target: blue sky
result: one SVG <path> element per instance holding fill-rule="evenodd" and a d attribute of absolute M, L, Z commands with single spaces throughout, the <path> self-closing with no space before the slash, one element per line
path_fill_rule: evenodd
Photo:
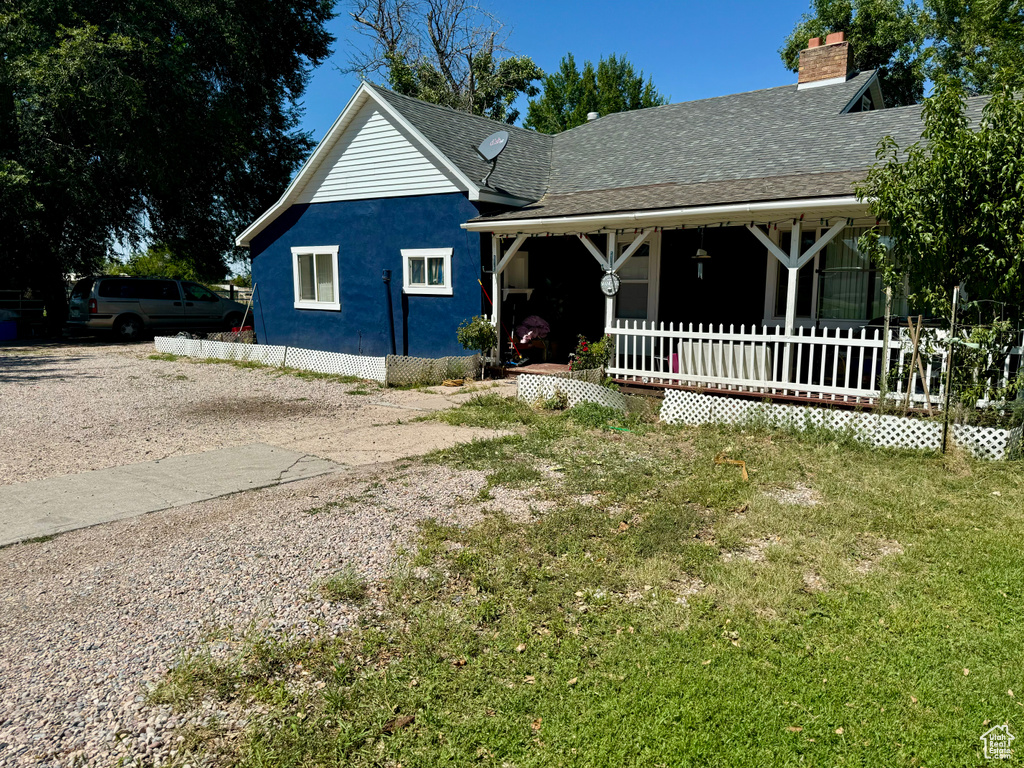
<path fill-rule="evenodd" d="M 571 51 L 581 65 L 584 59 L 596 60 L 611 53 L 626 54 L 635 67 L 654 77 L 655 86 L 673 102 L 691 100 L 793 83 L 797 77 L 784 68 L 776 51 L 810 4 L 809 0 L 777 0 L 770 2 L 747 0 L 722 0 L 707 2 L 653 2 L 649 0 L 591 0 L 587 2 L 521 0 L 515 3 L 488 2 L 485 6 L 514 30 L 508 44 L 516 52 L 531 56 L 546 72 L 556 69 L 562 56 Z M 333 58 L 316 69 L 305 96 L 303 128 L 322 138 L 358 85 L 358 76 L 341 74 L 335 65 L 344 65 L 357 37 L 352 30 L 345 0 L 338 0 L 338 16 L 329 27 L 337 38 Z"/>

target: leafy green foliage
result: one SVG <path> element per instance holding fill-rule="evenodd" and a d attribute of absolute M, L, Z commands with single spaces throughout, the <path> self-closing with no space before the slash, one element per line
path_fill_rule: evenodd
<path fill-rule="evenodd" d="M 585 61 L 581 72 L 571 53 L 562 58 L 558 71 L 545 76 L 543 80 L 543 93 L 539 98 L 530 100 L 524 126 L 545 133 L 558 133 L 583 124 L 587 121 L 588 112 L 597 112 L 602 115 L 663 105 L 668 99 L 658 92 L 650 77 L 645 82 L 642 71 L 637 72 L 625 56 L 618 57 L 614 54 L 600 60 L 596 68 L 591 61 Z"/>
<path fill-rule="evenodd" d="M 966 339 L 956 345 L 955 363 L 951 380 L 951 386 L 954 403 L 960 402 L 962 412 L 957 414 L 957 421 L 985 422 L 986 426 L 1020 426 L 1022 413 L 1016 409 L 1010 409 L 1009 419 L 1001 418 L 999 413 L 1008 401 L 1013 401 L 1024 388 L 1024 371 L 1019 371 L 1016 376 L 1004 383 L 1004 365 L 1013 348 L 1019 343 L 1020 333 L 1011 322 L 1004 320 L 995 320 L 988 325 L 977 325 L 968 330 Z M 976 414 L 976 403 L 982 399 L 993 401 L 996 407 Z"/>
<path fill-rule="evenodd" d="M 590 341 L 580 334 L 576 349 L 570 356 L 569 368 L 576 371 L 602 369 L 608 364 L 614 352 L 614 339 L 608 334 L 595 341 Z"/>
<path fill-rule="evenodd" d="M 878 70 L 887 106 L 909 105 L 920 101 L 924 92 L 925 72 L 922 50 L 925 34 L 923 17 L 919 9 L 900 0 L 812 0 L 811 12 L 803 16 L 779 51 L 784 64 L 793 72 L 798 71 L 799 54 L 813 37 L 824 38 L 830 32 L 845 32 L 854 54 L 854 65 L 861 70 Z"/>
<path fill-rule="evenodd" d="M 893 240 L 889 279 L 908 281 L 911 304 L 939 316 L 948 317 L 953 286 L 965 283 L 972 298 L 1003 303 L 1005 313 L 1019 318 L 1024 287 L 1024 134 L 1024 103 L 1007 91 L 998 92 L 985 106 L 980 126 L 975 131 L 965 110 L 964 91 L 956 81 L 944 79 L 923 106 L 923 141 L 901 149 L 890 136 L 883 139 L 878 148 L 878 161 L 857 191 L 861 199 L 869 200 L 871 214 L 888 222 Z"/>
<path fill-rule="evenodd" d="M 109 274 L 123 274 L 140 277 L 163 277 L 177 279 L 198 280 L 199 278 L 193 263 L 176 257 L 165 244 L 160 244 L 149 247 L 144 253 L 136 253 L 129 257 L 126 262 L 111 261 L 106 264 L 104 270 Z"/>
<path fill-rule="evenodd" d="M 519 111 L 512 105 L 521 94 L 535 95 L 539 92 L 533 82 L 543 76 L 543 72 L 528 56 L 512 56 L 498 60 L 492 51 L 485 51 L 473 57 L 471 64 L 471 79 L 465 86 L 453 82 L 426 57 L 410 61 L 401 53 L 390 55 L 388 77 L 390 87 L 398 93 L 511 124 L 519 118 Z"/>
<path fill-rule="evenodd" d="M 878 69 L 883 83 L 883 91 L 888 107 L 917 103 L 923 98 L 925 81 L 952 78 L 973 94 L 994 93 L 1004 84 L 1018 89 L 1024 86 L 1024 6 L 1015 0 L 993 0 L 989 2 L 970 2 L 966 0 L 925 0 L 923 9 L 904 0 L 812 0 L 811 12 L 803 16 L 779 50 L 783 61 L 792 71 L 797 72 L 799 53 L 812 37 L 823 37 L 830 32 L 844 31 L 853 50 L 856 65 L 860 70 Z"/>
<path fill-rule="evenodd" d="M 1024 5 L 1014 0 L 995 0 L 988 2 L 969 2 L 965 0 L 926 0 L 930 12 L 927 27 L 928 37 L 934 41 L 928 51 L 930 55 L 929 74 L 934 78 L 944 75 L 956 79 L 971 93 L 994 93 L 1002 84 L 1018 89 L 1024 87 Z"/>
<path fill-rule="evenodd" d="M 498 339 L 496 330 L 490 321 L 485 316 L 476 316 L 462 322 L 457 330 L 457 338 L 460 344 L 467 350 L 478 350 L 484 353 L 497 345 Z"/>
<path fill-rule="evenodd" d="M 299 0 L 287 4 L 225 0 L 143 0 L 125 5 L 84 0 L 28 1 L 0 9 L 0 228 L 0 272 L 8 282 L 47 297 L 53 317 L 63 315 L 64 274 L 95 272 L 117 242 L 139 249 L 144 243 L 162 243 L 206 280 L 223 276 L 233 236 L 275 200 L 313 144 L 309 136 L 298 131 L 299 103 L 312 67 L 328 56 L 333 39 L 323 27 L 332 16 L 331 0 Z"/>

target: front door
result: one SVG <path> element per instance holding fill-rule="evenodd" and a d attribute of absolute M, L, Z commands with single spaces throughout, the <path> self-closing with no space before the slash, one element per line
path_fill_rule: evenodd
<path fill-rule="evenodd" d="M 619 291 L 615 299 L 615 319 L 634 320 L 654 322 L 657 318 L 658 306 L 658 283 L 661 237 L 660 233 L 652 233 L 624 265 L 620 268 L 618 273 L 621 280 Z M 617 239 L 617 254 L 623 253 L 635 239 L 635 235 L 619 235 Z"/>

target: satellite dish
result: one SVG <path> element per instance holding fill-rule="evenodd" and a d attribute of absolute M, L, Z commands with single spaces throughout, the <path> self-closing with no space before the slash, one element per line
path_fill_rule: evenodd
<path fill-rule="evenodd" d="M 485 139 L 477 149 L 478 152 L 485 161 L 493 162 L 505 148 L 508 142 L 509 136 L 509 131 L 498 131 Z"/>
<path fill-rule="evenodd" d="M 495 133 L 488 137 L 478 146 L 477 150 L 480 156 L 486 161 L 492 163 L 488 172 L 481 182 L 484 186 L 488 186 L 490 177 L 495 169 L 497 158 L 507 145 L 509 137 L 509 133 L 503 130 Z"/>

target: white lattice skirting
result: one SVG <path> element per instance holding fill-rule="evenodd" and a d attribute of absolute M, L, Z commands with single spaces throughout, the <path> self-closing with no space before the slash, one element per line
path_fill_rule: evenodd
<path fill-rule="evenodd" d="M 570 408 L 580 402 L 591 402 L 625 411 L 627 407 L 627 397 L 621 393 L 591 382 L 550 376 L 525 374 L 517 377 L 517 397 L 531 403 L 552 398 L 559 392 L 565 395 Z"/>
<path fill-rule="evenodd" d="M 790 428 L 801 430 L 820 428 L 849 433 L 859 441 L 879 447 L 937 450 L 941 448 L 942 424 L 906 417 L 825 409 L 819 407 L 786 405 L 702 394 L 681 390 L 667 390 L 661 412 L 661 418 L 664 423 L 693 425 L 712 423 Z M 1020 456 L 1022 429 L 1007 430 L 954 424 L 952 431 L 955 442 L 977 458 L 997 460 Z"/>
<path fill-rule="evenodd" d="M 224 342 L 174 337 L 156 337 L 154 341 L 157 351 L 186 357 L 254 362 L 277 367 L 287 367 L 319 373 L 354 376 L 381 383 L 385 383 L 385 358 L 353 355 L 292 347 Z"/>

